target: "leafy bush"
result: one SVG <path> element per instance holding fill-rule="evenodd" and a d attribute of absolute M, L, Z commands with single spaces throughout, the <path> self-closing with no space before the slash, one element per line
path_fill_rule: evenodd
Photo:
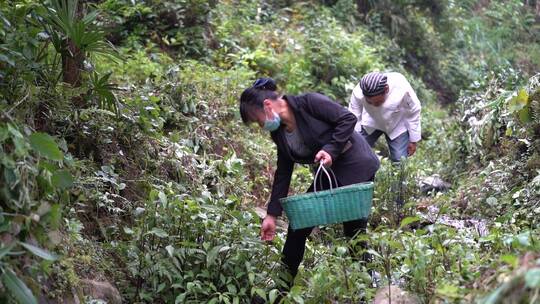
<path fill-rule="evenodd" d="M 54 138 L 44 133 L 22 129 L 11 123 L 3 123 L 0 127 L 0 155 L 2 175 L 0 177 L 1 186 L 0 197 L 3 203 L 0 209 L 0 231 L 2 239 L 2 246 L 0 250 L 0 266 L 1 278 L 3 285 L 17 301 L 28 303 L 37 303 L 32 290 L 39 286 L 39 281 L 26 279 L 31 283 L 32 289 L 20 278 L 23 274 L 22 270 L 26 268 L 26 274 L 36 273 L 47 271 L 50 265 L 49 261 L 53 261 L 58 258 L 43 248 L 56 245 L 60 242 L 59 236 L 62 219 L 62 210 L 64 205 L 70 202 L 70 196 L 67 190 L 72 187 L 74 180 L 69 169 L 72 160 L 70 156 L 65 154 L 65 141 L 63 152 Z M 35 255 L 37 259 L 29 254 Z"/>

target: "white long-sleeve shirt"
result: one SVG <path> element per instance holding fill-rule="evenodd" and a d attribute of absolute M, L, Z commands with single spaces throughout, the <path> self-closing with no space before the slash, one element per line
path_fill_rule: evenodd
<path fill-rule="evenodd" d="M 402 74 L 395 72 L 391 73 L 386 73 L 389 91 L 386 95 L 384 103 L 378 107 L 372 106 L 366 102 L 359 84 L 354 88 L 350 99 L 349 110 L 357 116 L 358 121 L 354 129 L 359 132 L 364 128 L 369 135 L 376 130 L 381 130 L 393 140 L 407 130 L 409 133 L 409 142 L 418 142 L 421 138 L 421 122 L 420 118 L 421 110 L 421 104 L 410 84 Z"/>

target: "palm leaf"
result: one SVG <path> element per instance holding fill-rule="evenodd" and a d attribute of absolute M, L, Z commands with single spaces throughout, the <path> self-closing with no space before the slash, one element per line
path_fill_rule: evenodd
<path fill-rule="evenodd" d="M 90 76 L 90 81 L 92 90 L 92 94 L 96 96 L 99 102 L 98 104 L 101 109 L 106 109 L 111 111 L 118 115 L 118 100 L 112 91 L 120 90 L 117 86 L 109 82 L 109 79 L 112 73 L 108 73 L 101 77 L 95 72 Z"/>
<path fill-rule="evenodd" d="M 44 18 L 47 22 L 44 26 L 46 30 L 50 35 L 54 46 L 57 51 L 62 53 L 68 51 L 64 41 L 69 40 L 73 42 L 81 51 L 87 54 L 92 54 L 108 56 L 112 59 L 121 59 L 121 57 L 114 47 L 105 39 L 105 32 L 95 27 L 94 23 L 99 13 L 96 9 L 81 17 L 77 16 L 78 0 L 52 0 L 50 6 L 45 6 L 47 14 Z"/>

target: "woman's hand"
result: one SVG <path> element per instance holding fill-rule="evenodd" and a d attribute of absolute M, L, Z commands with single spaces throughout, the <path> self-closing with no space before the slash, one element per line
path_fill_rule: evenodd
<path fill-rule="evenodd" d="M 332 164 L 332 158 L 330 154 L 323 150 L 321 150 L 316 154 L 314 162 L 319 162 L 319 161 L 325 166 L 330 167 Z"/>
<path fill-rule="evenodd" d="M 276 228 L 276 217 L 271 215 L 266 215 L 266 216 L 263 221 L 261 227 L 261 239 L 264 241 L 272 241 L 275 236 Z"/>

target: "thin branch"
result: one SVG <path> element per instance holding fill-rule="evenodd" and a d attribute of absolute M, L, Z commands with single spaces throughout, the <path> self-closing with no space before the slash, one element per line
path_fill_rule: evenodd
<path fill-rule="evenodd" d="M 8 115 L 8 117 L 10 113 L 23 102 L 29 97 L 30 91 L 28 90 L 25 96 L 20 100 L 10 109 L 6 112 L 2 113 L 5 115 Z"/>

